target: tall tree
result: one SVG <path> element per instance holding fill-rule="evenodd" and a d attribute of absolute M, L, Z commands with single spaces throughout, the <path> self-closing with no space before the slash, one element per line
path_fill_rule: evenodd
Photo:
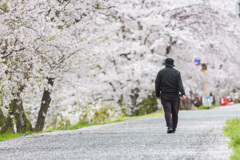
<path fill-rule="evenodd" d="M 24 1 L 13 2 L 11 1 L 1 2 L 2 9 L 1 12 L 2 15 L 0 21 L 2 22 L 1 26 L 4 30 L 0 33 L 4 36 L 1 40 L 1 54 L 6 73 L 2 74 L 2 81 L 9 81 L 9 77 L 12 81 L 12 85 L 2 84 L 5 88 L 5 94 L 8 90 L 12 90 L 12 95 L 8 94 L 9 100 L 5 102 L 8 106 L 13 100 L 12 111 L 9 106 L 9 113 L 13 114 L 21 108 L 24 108 L 14 104 L 21 102 L 21 94 L 30 94 L 36 91 L 32 90 L 44 86 L 44 88 L 41 105 L 39 112 L 39 116 L 36 125 L 36 130 L 38 131 L 43 129 L 46 114 L 50 105 L 52 89 L 56 79 L 56 83 L 65 81 L 63 80 L 59 80 L 59 76 L 65 72 L 67 72 L 75 65 L 82 61 L 90 55 L 90 49 L 96 44 L 104 40 L 107 30 L 96 23 L 98 17 L 94 14 L 98 15 L 101 6 L 99 1 L 89 3 L 84 1 L 62 1 L 56 0 L 52 1 L 44 0 L 32 2 Z M 24 90 L 17 90 L 17 86 L 24 86 Z M 17 115 L 15 116 L 22 117 L 23 115 Z M 15 88 L 16 92 L 11 89 Z M 24 76 L 26 73 L 28 76 Z M 74 62 L 69 62 L 70 60 Z"/>

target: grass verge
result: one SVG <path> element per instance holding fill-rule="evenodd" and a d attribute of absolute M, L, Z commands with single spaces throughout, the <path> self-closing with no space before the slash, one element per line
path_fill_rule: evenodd
<path fill-rule="evenodd" d="M 150 114 L 139 116 L 126 116 L 120 117 L 112 121 L 108 121 L 100 123 L 81 123 L 77 125 L 64 128 L 56 128 L 49 130 L 45 131 L 47 132 L 50 132 L 62 130 L 74 130 L 79 129 L 85 127 L 100 125 L 115 123 L 124 121 L 137 119 L 144 118 L 158 117 L 164 115 L 164 112 L 161 110 L 159 110 L 155 112 Z"/>
<path fill-rule="evenodd" d="M 218 107 L 220 107 L 220 105 L 213 105 L 209 106 L 202 106 L 198 107 L 198 110 L 210 109 Z"/>
<path fill-rule="evenodd" d="M 240 118 L 236 118 L 229 120 L 226 122 L 226 127 L 225 125 L 224 129 L 226 136 L 228 136 L 231 140 L 231 142 L 229 142 L 229 145 L 233 148 L 234 152 L 232 156 L 231 155 L 231 160 L 239 160 L 240 158 Z"/>
<path fill-rule="evenodd" d="M 108 121 L 100 123 L 82 123 L 77 125 L 64 128 L 56 128 L 49 130 L 48 130 L 44 132 L 51 132 L 63 130 L 74 130 L 79 129 L 85 127 L 98 125 L 102 125 L 107 124 L 119 122 L 130 120 L 143 118 L 158 117 L 164 115 L 164 112 L 161 110 L 159 110 L 153 113 L 141 116 L 131 116 L 133 117 L 126 116 L 120 117 L 112 121 Z M 33 132 L 29 132 L 25 134 L 18 133 L 16 134 L 12 134 L 6 133 L 0 134 L 0 142 L 8 140 L 15 138 L 21 137 L 34 134 L 43 133 L 41 132 L 37 132 L 39 133 Z"/>
<path fill-rule="evenodd" d="M 12 139 L 25 136 L 29 135 L 36 134 L 36 132 L 29 132 L 25 133 L 18 133 L 14 134 L 6 133 L 1 133 L 0 136 L 0 142 Z"/>

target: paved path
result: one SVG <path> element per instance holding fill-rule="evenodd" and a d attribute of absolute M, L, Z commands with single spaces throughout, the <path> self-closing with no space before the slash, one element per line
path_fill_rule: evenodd
<path fill-rule="evenodd" d="M 222 107 L 210 110 L 194 111 L 181 111 L 179 117 L 179 125 L 176 134 L 167 134 L 165 124 L 164 117 L 150 118 L 134 120 L 113 124 L 89 127 L 73 131 L 63 131 L 51 133 L 47 133 L 19 138 L 0 143 L 0 160 L 14 159 L 12 160 L 39 159 L 50 160 L 54 159 L 58 160 L 63 159 L 90 160 L 166 160 L 217 160 L 219 159 L 228 160 L 232 152 L 228 147 L 227 141 L 229 140 L 224 135 L 222 130 L 226 120 L 240 115 L 240 105 L 236 105 L 234 106 Z"/>

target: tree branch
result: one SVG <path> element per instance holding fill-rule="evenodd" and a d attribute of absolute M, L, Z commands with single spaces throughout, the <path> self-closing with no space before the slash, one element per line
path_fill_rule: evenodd
<path fill-rule="evenodd" d="M 15 52 L 19 52 L 25 49 L 25 47 L 23 48 L 18 49 L 20 50 L 13 50 L 8 54 L 0 58 L 5 59 L 7 58 Z"/>
<path fill-rule="evenodd" d="M 71 53 L 67 56 L 63 56 L 57 65 L 54 67 L 52 68 L 58 69 L 56 68 L 60 68 L 62 63 L 65 63 L 63 62 L 70 58 L 82 49 L 79 49 Z"/>

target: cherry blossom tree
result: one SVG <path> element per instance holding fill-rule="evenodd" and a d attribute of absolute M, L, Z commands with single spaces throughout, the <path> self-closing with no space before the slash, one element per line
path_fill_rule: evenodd
<path fill-rule="evenodd" d="M 11 130 L 15 124 L 18 132 L 34 129 L 38 131 L 43 130 L 47 121 L 52 124 L 55 119 L 62 119 L 72 117 L 72 124 L 77 124 L 81 117 L 88 116 L 90 123 L 96 110 L 106 106 L 114 106 L 115 111 L 111 110 L 111 115 L 124 109 L 131 115 L 137 114 L 141 101 L 149 97 L 152 93 L 157 72 L 163 67 L 162 63 L 166 57 L 171 57 L 175 59 L 176 68 L 181 71 L 184 85 L 187 92 L 192 91 L 201 95 L 202 89 L 202 74 L 199 67 L 194 66 L 193 59 L 199 57 L 203 62 L 208 63 L 207 80 L 208 90 L 219 96 L 223 93 L 239 89 L 239 82 L 234 80 L 240 78 L 236 73 L 240 69 L 238 64 L 239 58 L 239 20 L 235 12 L 235 1 L 227 2 L 220 0 L 167 1 L 139 0 L 123 1 L 95 0 L 86 1 L 80 0 L 52 0 L 26 1 L 20 0 L 16 1 L 2 0 L 0 4 L 0 30 L 1 92 L 0 118 L 5 120 L 5 124 L 0 124 L 4 130 Z"/>
<path fill-rule="evenodd" d="M 220 95 L 219 89 L 224 88 L 224 84 L 228 86 L 228 90 L 232 90 L 237 87 L 237 83 L 232 84 L 228 83 L 230 75 L 235 77 L 236 69 L 224 70 L 231 66 L 240 67 L 235 62 L 230 64 L 238 58 L 236 56 L 239 49 L 237 44 L 225 37 L 226 36 L 235 41 L 239 41 L 238 37 L 233 35 L 239 35 L 239 26 L 236 20 L 235 10 L 230 10 L 226 2 L 208 1 L 193 1 L 189 2 L 181 1 L 176 2 L 160 1 L 120 1 L 115 3 L 112 9 L 113 13 L 111 16 L 119 20 L 116 22 L 122 26 L 116 32 L 116 38 L 112 45 L 111 49 L 108 49 L 105 59 L 109 61 L 105 63 L 99 63 L 96 69 L 96 75 L 103 85 L 97 87 L 97 93 L 95 87 L 94 98 L 99 98 L 111 101 L 119 102 L 125 108 L 129 110 L 129 114 L 134 114 L 137 109 L 137 104 L 154 89 L 154 82 L 156 74 L 162 67 L 162 63 L 166 57 L 171 57 L 175 59 L 176 66 L 183 74 L 183 80 L 187 93 L 192 91 L 201 95 L 202 89 L 202 74 L 199 67 L 197 68 L 193 62 L 194 58 L 200 57 L 203 63 L 208 63 L 209 67 L 207 80 L 208 90 L 216 95 Z M 235 59 L 233 61 L 222 64 L 225 60 Z M 223 70 L 218 67 L 223 65 L 227 67 Z M 222 15 L 226 12 L 230 13 Z M 229 24 L 226 28 L 226 23 Z"/>
<path fill-rule="evenodd" d="M 97 13 L 101 6 L 98 1 L 93 1 L 89 3 L 82 1 L 41 1 L 36 2 L 16 1 L 10 1 L 3 2 L 2 15 L 3 13 L 2 25 L 5 29 L 2 33 L 4 39 L 1 39 L 2 50 L 1 54 L 6 70 L 3 76 L 5 76 L 9 73 L 11 73 L 11 78 L 5 77 L 6 82 L 11 79 L 13 84 L 12 85 L 6 84 L 1 85 L 9 87 L 5 91 L 5 98 L 9 90 L 11 90 L 12 95 L 9 95 L 9 100 L 18 98 L 17 100 L 21 99 L 21 93 L 30 94 L 36 88 L 44 89 L 42 98 L 41 105 L 36 124 L 36 131 L 42 130 L 45 122 L 45 117 L 51 101 L 51 94 L 54 83 L 56 79 L 60 83 L 64 82 L 58 79 L 64 71 L 65 72 L 70 71 L 73 65 L 75 65 L 91 54 L 89 49 L 102 41 L 106 38 L 103 26 L 100 26 L 95 22 Z M 73 60 L 72 56 L 77 60 L 69 62 L 69 60 Z M 8 100 L 4 105 L 10 104 Z M 15 112 L 17 108 L 13 107 Z M 13 87 L 16 91 L 12 91 Z"/>

